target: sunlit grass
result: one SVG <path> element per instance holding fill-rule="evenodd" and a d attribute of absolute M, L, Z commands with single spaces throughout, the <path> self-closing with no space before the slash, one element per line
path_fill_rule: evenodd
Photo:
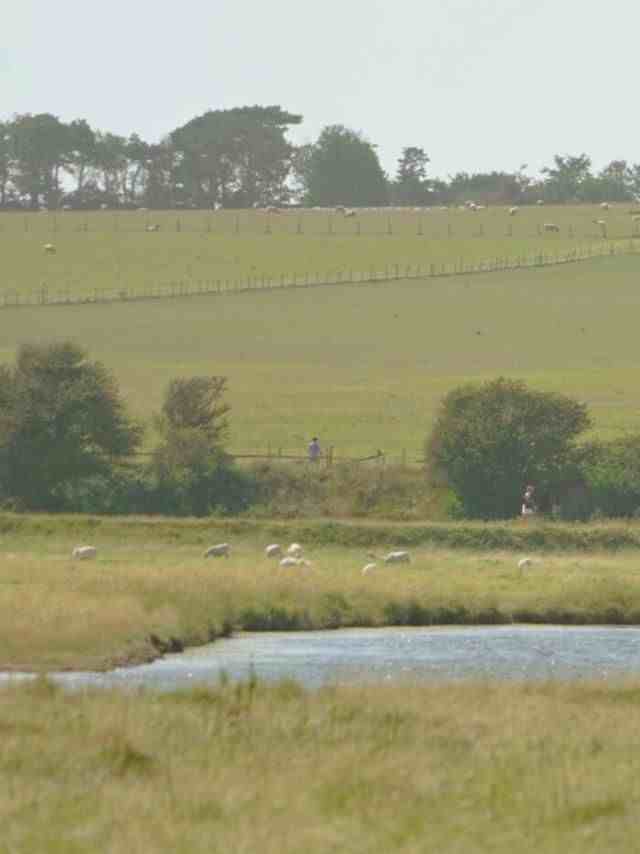
<path fill-rule="evenodd" d="M 498 207 L 475 213 L 460 210 L 416 212 L 362 212 L 354 219 L 310 211 L 269 216 L 259 212 L 62 212 L 47 214 L 0 213 L 0 255 L 3 264 L 0 291 L 19 292 L 46 288 L 52 300 L 62 291 L 89 295 L 101 289 L 144 288 L 182 282 L 228 282 L 266 277 L 276 279 L 293 274 L 326 277 L 370 272 L 400 274 L 409 267 L 471 264 L 509 258 L 513 260 L 541 253 L 551 256 L 602 241 L 605 233 L 593 220 L 606 218 L 608 239 L 622 240 L 640 234 L 629 215 L 628 206 L 620 205 L 604 214 L 595 206 L 522 209 L 517 217 L 509 217 L 507 208 Z M 560 225 L 560 234 L 547 234 L 542 226 L 549 221 Z M 53 242 L 57 254 L 44 254 L 43 242 Z M 144 229 L 152 223 L 161 229 L 150 234 Z"/>
<path fill-rule="evenodd" d="M 291 682 L 270 686 L 257 683 L 200 688 L 180 694 L 67 693 L 46 683 L 7 687 L 0 692 L 0 815 L 5 849 L 14 852 L 161 852 L 262 851 L 275 854 L 338 851 L 361 852 L 533 852 L 547 854 L 596 854 L 635 851 L 640 813 L 639 743 L 640 686 L 636 683 L 398 685 L 328 688 L 310 694 Z"/>
<path fill-rule="evenodd" d="M 640 305 L 640 257 L 632 256 L 530 271 L 374 285 L 303 289 L 142 303 L 11 310 L 1 314 L 0 360 L 11 360 L 20 342 L 71 336 L 114 371 L 134 413 L 146 418 L 159 409 L 168 379 L 177 375 L 218 374 L 228 376 L 231 411 L 231 449 L 240 451 L 304 453 L 310 437 L 319 434 L 323 447 L 335 446 L 336 455 L 367 456 L 380 449 L 399 458 L 404 449 L 410 461 L 418 460 L 441 396 L 460 382 L 503 375 L 519 377 L 539 388 L 567 393 L 588 403 L 598 435 L 609 437 L 637 429 L 640 393 L 636 319 Z"/>
<path fill-rule="evenodd" d="M 204 560 L 204 546 L 221 539 L 223 531 L 200 526 L 179 536 L 180 525 L 141 530 L 112 524 L 95 530 L 90 541 L 99 547 L 97 561 L 73 562 L 69 554 L 78 537 L 62 527 L 46 535 L 4 538 L 0 551 L 0 668 L 35 670 L 100 668 L 148 659 L 167 649 L 202 643 L 235 629 L 307 629 L 365 626 L 539 622 L 640 624 L 640 565 L 632 553 L 541 553 L 524 573 L 516 566 L 522 551 L 447 550 L 424 545 L 411 547 L 412 563 L 407 566 L 379 566 L 371 575 L 361 575 L 371 547 L 352 548 L 305 543 L 312 567 L 284 570 L 264 556 L 264 546 L 271 538 L 261 526 L 251 534 L 226 536 L 233 543 L 230 559 Z M 402 541 L 403 528 L 398 526 L 396 542 L 390 529 L 388 545 L 373 548 L 378 555 Z"/>

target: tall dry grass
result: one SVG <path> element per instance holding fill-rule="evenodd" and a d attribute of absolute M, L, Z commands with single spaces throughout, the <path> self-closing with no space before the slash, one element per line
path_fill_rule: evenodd
<path fill-rule="evenodd" d="M 327 688 L 312 694 L 291 683 L 223 685 L 173 694 L 73 693 L 42 683 L 9 687 L 0 692 L 0 789 L 1 851 L 23 854 L 35 852 L 137 854 L 262 851 L 266 854 L 346 852 L 421 854 L 428 852 L 535 852 L 539 854 L 626 854 L 636 850 L 640 818 L 640 684 L 443 684 Z"/>
<path fill-rule="evenodd" d="M 124 522 L 96 520 L 91 540 L 99 549 L 97 561 L 73 562 L 69 555 L 78 538 L 62 519 L 56 531 L 55 521 L 41 523 L 48 532 L 5 535 L 0 546 L 0 668 L 35 670 L 102 668 L 149 659 L 168 649 L 203 643 L 234 630 L 337 628 L 351 626 L 459 624 L 532 622 L 640 624 L 640 566 L 634 553 L 542 553 L 523 574 L 516 565 L 521 552 L 441 549 L 426 545 L 412 547 L 413 562 L 407 566 L 380 566 L 371 575 L 360 574 L 371 546 L 351 547 L 304 542 L 313 567 L 286 571 L 265 557 L 263 549 L 273 532 L 261 528 L 232 538 L 232 555 L 229 559 L 204 560 L 203 546 L 224 538 L 219 530 L 204 523 L 158 523 L 155 537 L 152 526 Z"/>

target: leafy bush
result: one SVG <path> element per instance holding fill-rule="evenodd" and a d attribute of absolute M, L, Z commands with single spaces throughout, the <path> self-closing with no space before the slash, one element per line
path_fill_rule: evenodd
<path fill-rule="evenodd" d="M 109 478 L 116 458 L 125 457 L 135 451 L 141 441 L 142 429 L 127 414 L 115 380 L 102 364 L 90 361 L 82 348 L 69 341 L 46 345 L 22 345 L 14 366 L 0 368 L 0 477 L 4 495 L 26 509 L 60 509 L 61 494 L 71 492 L 88 479 L 99 477 Z"/>
<path fill-rule="evenodd" d="M 465 516 L 480 518 L 507 518 L 517 515 L 524 486 L 530 482 L 536 485 L 539 496 L 550 496 L 563 482 L 578 474 L 581 455 L 575 444 L 576 438 L 591 424 L 585 405 L 559 394 L 531 390 L 522 382 L 500 378 L 483 384 L 468 384 L 452 390 L 443 400 L 433 431 L 426 444 L 426 454 L 431 482 L 445 482 L 454 491 L 460 502 Z"/>
<path fill-rule="evenodd" d="M 594 442 L 589 446 L 583 467 L 585 479 L 589 489 L 591 503 L 600 515 L 611 517 L 628 517 L 637 516 L 640 510 L 640 436 L 630 436 L 608 442 Z"/>

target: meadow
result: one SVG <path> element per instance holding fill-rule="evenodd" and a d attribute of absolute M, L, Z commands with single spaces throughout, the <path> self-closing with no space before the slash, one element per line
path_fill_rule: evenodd
<path fill-rule="evenodd" d="M 457 684 L 332 687 L 310 694 L 294 683 L 221 684 L 173 694 L 98 692 L 68 694 L 44 681 L 1 690 L 0 817 L 3 827 L 0 850 L 13 853 L 166 852 L 173 854 L 262 851 L 275 854 L 350 852 L 355 854 L 447 852 L 535 852 L 541 854 L 625 854 L 636 849 L 640 811 L 639 753 L 640 691 L 639 683 Z"/>
<path fill-rule="evenodd" d="M 639 683 L 376 685 L 326 688 L 312 694 L 289 682 L 208 685 L 179 693 L 65 692 L 43 679 L 0 689 L 0 852 L 244 852 L 492 852 L 629 852 L 636 846 L 640 798 L 638 767 Z M 637 336 L 639 256 L 627 255 L 562 266 L 458 277 L 232 294 L 161 301 L 0 310 L 0 362 L 10 362 L 21 342 L 71 337 L 113 370 L 134 413 L 145 420 L 160 406 L 165 385 L 171 377 L 221 373 L 229 378 L 232 450 L 303 451 L 312 433 L 341 455 L 366 456 L 378 450 L 415 464 L 442 394 L 463 381 L 508 375 L 588 402 L 598 436 L 614 437 L 639 429 L 640 393 Z M 0 516 L 0 669 L 46 671 L 132 664 L 242 630 L 530 622 L 640 624 L 640 529 L 637 524 L 432 524 L 235 519 L 188 520 L 5 515 Z M 326 214 L 177 213 L 0 214 L 1 289 L 113 287 L 114 282 L 134 284 L 377 268 L 559 252 L 603 238 L 591 220 L 606 216 L 608 238 L 627 239 L 634 229 L 626 209 L 528 209 L 509 219 L 503 209 L 328 218 Z M 303 541 L 312 568 L 286 573 L 263 556 L 266 542 Z M 361 575 L 368 553 L 398 546 L 412 550 L 412 564 Z M 224 539 L 234 546 L 229 560 L 204 561 L 203 549 Z M 81 541 L 98 546 L 96 562 L 73 563 L 69 553 Z M 540 233 L 543 221 L 560 223 L 561 235 Z M 516 565 L 523 553 L 535 559 L 524 573 Z M 52 241 L 57 254 L 45 257 L 41 245 Z"/>
<path fill-rule="evenodd" d="M 91 296 L 105 289 L 130 289 L 140 291 L 155 287 L 241 282 L 248 279 L 271 280 L 294 275 L 325 278 L 401 271 L 419 266 L 427 270 L 545 254 L 552 256 L 607 239 L 621 240 L 640 235 L 640 222 L 633 220 L 628 205 L 620 205 L 603 212 L 597 205 L 548 208 L 527 207 L 511 218 L 506 208 L 498 207 L 475 212 L 455 209 L 365 211 L 352 218 L 320 211 L 288 211 L 277 215 L 254 211 L 180 212 L 119 211 L 115 212 L 0 213 L 1 298 L 44 289 L 51 300 L 65 293 Z M 545 233 L 542 225 L 549 222 L 559 225 L 559 233 Z M 43 252 L 43 243 L 53 243 L 57 250 L 54 256 Z M 146 232 L 149 226 L 158 226 L 158 232 Z M 593 220 L 606 221 L 604 229 Z"/>
<path fill-rule="evenodd" d="M 640 539 L 638 526 L 504 525 L 455 525 L 444 526 L 288 523 L 130 518 L 15 516 L 2 516 L 0 550 L 0 670 L 102 669 L 149 660 L 169 650 L 201 644 L 238 630 L 298 630 L 411 625 L 543 623 L 636 625 L 640 623 L 640 567 L 633 547 Z M 272 541 L 289 542 L 294 538 L 303 543 L 312 567 L 285 570 L 264 555 L 264 546 Z M 380 554 L 397 545 L 410 548 L 412 563 L 398 567 L 380 565 L 372 574 L 361 575 L 370 550 Z M 231 558 L 208 561 L 202 557 L 205 547 L 223 539 L 232 543 Z M 91 542 L 99 549 L 96 561 L 73 562 L 70 550 L 80 542 Z M 533 565 L 523 573 L 517 561 L 524 554 L 534 555 Z"/>
<path fill-rule="evenodd" d="M 441 396 L 459 383 L 504 375 L 521 378 L 537 388 L 563 392 L 587 402 L 595 422 L 594 434 L 609 438 L 638 430 L 640 406 L 639 357 L 637 344 L 640 256 L 630 255 L 529 270 L 371 284 L 291 289 L 140 302 L 0 310 L 0 361 L 10 362 L 21 342 L 71 337 L 114 372 L 132 411 L 145 420 L 160 407 L 167 382 L 177 376 L 216 374 L 228 377 L 231 424 L 230 448 L 236 452 L 304 453 L 310 436 L 319 435 L 324 448 L 335 447 L 335 456 L 366 457 L 381 449 L 389 456 L 417 463 Z"/>

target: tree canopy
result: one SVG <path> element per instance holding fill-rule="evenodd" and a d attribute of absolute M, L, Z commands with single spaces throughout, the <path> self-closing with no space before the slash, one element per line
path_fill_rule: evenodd
<path fill-rule="evenodd" d="M 2 368 L 0 376 L 0 488 L 4 494 L 30 509 L 49 509 L 55 506 L 60 490 L 74 486 L 86 478 L 109 471 L 114 458 L 127 456 L 135 451 L 141 440 L 142 430 L 127 414 L 114 379 L 100 362 L 91 362 L 82 348 L 69 341 L 44 345 L 24 345 L 20 349 L 14 366 Z"/>
<path fill-rule="evenodd" d="M 373 145 L 360 134 L 341 125 L 333 125 L 325 128 L 311 149 L 306 165 L 305 186 L 305 200 L 308 205 L 327 206 L 333 205 L 360 206 L 384 204 L 388 198 L 387 182 Z"/>
<path fill-rule="evenodd" d="M 426 454 L 432 478 L 444 480 L 455 493 L 466 516 L 484 518 L 507 518 L 518 515 L 522 493 L 527 483 L 535 484 L 539 494 L 550 493 L 559 484 L 578 471 L 579 456 L 575 439 L 591 425 L 586 405 L 560 394 L 529 389 L 523 382 L 503 378 L 481 384 L 467 384 L 454 389 L 443 399 L 433 430 L 426 443 Z"/>

